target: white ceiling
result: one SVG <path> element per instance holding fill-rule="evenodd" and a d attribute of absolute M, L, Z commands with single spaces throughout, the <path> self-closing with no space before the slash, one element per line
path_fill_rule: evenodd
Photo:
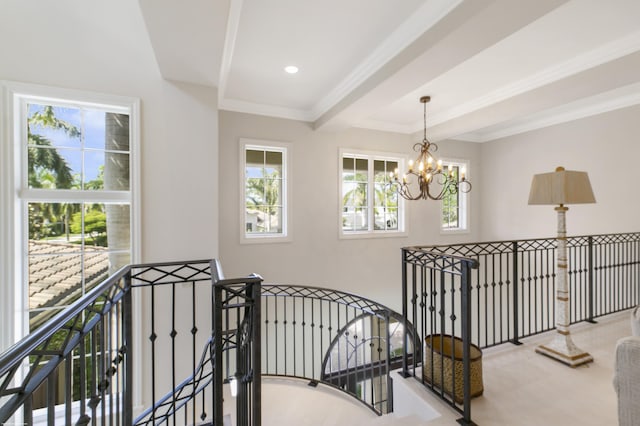
<path fill-rule="evenodd" d="M 282 0 L 192 0 L 186 3 L 169 0 L 139 0 L 161 73 L 165 78 L 218 87 L 220 109 L 311 121 L 316 128 L 329 130 L 358 127 L 413 133 L 422 130 L 422 106 L 418 100 L 422 95 L 431 95 L 427 116 L 428 135 L 433 141 L 449 138 L 481 142 L 640 103 L 640 0 Z M 301 71 L 291 76 L 282 70 L 286 65 L 296 65 Z"/>

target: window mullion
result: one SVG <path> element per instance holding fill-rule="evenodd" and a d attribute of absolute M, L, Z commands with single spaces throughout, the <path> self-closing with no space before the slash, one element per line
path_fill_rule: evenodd
<path fill-rule="evenodd" d="M 373 173 L 374 165 L 374 160 L 371 156 L 367 156 L 368 171 L 367 176 L 367 191 L 368 223 L 368 231 L 371 232 L 375 229 L 374 222 L 375 219 L 374 214 L 375 201 L 374 198 L 375 193 L 374 188 L 374 171 Z"/>
<path fill-rule="evenodd" d="M 37 202 L 77 202 L 88 201 L 96 203 L 111 203 L 115 202 L 120 203 L 131 203 L 131 191 L 88 190 L 61 190 L 39 189 L 23 189 L 19 191 L 19 198 L 23 200 Z"/>

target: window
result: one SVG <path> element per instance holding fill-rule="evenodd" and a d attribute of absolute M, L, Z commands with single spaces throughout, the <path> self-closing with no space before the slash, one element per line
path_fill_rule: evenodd
<path fill-rule="evenodd" d="M 459 232 L 468 230 L 467 217 L 467 202 L 468 194 L 461 191 L 447 194 L 442 198 L 441 211 L 441 230 L 444 232 Z M 444 168 L 451 167 L 455 179 L 459 180 L 461 173 L 465 171 L 468 167 L 466 163 L 443 160 L 443 164 Z"/>
<path fill-rule="evenodd" d="M 390 173 L 402 166 L 402 160 L 398 157 L 394 157 L 387 155 L 344 151 L 340 155 L 341 191 L 341 235 L 345 236 L 354 235 L 387 235 L 404 233 L 404 216 L 402 200 L 390 184 Z"/>
<path fill-rule="evenodd" d="M 0 202 L 4 214 L 0 218 L 1 241 L 0 248 L 0 309 L 5 326 L 0 331 L 0 345 L 4 348 L 36 329 L 123 266 L 136 261 L 137 210 L 136 195 L 137 177 L 138 101 L 134 99 L 99 95 L 27 85 L 0 82 L 0 87 L 7 95 L 2 114 L 7 130 L 2 136 Z"/>
<path fill-rule="evenodd" d="M 247 140 L 241 140 L 242 176 L 243 195 L 241 199 L 243 216 L 242 242 L 263 242 L 288 241 L 288 176 L 287 153 L 289 149 L 287 145 L 271 142 Z"/>

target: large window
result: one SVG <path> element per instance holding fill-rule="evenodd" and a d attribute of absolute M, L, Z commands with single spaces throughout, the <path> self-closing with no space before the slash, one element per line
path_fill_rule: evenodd
<path fill-rule="evenodd" d="M 3 346 L 38 328 L 54 315 L 86 293 L 121 267 L 135 260 L 134 240 L 136 165 L 137 101 L 127 98 L 100 96 L 96 98 L 89 94 L 18 84 L 6 84 L 8 102 L 3 110 L 3 118 L 9 125 L 3 141 L 2 178 L 2 218 L 2 243 L 0 260 L 2 264 L 2 309 L 11 312 L 7 317 L 12 327 L 2 329 Z M 6 283 L 16 283 L 12 288 Z"/>
<path fill-rule="evenodd" d="M 468 194 L 461 191 L 454 193 L 449 193 L 444 196 L 441 203 L 441 230 L 444 232 L 466 232 L 468 229 L 467 215 L 468 207 L 468 201 L 467 203 Z M 458 161 L 449 161 L 443 160 L 443 165 L 445 169 L 450 167 L 452 171 L 454 179 L 459 181 L 463 173 L 466 173 L 468 167 L 466 163 Z"/>
<path fill-rule="evenodd" d="M 341 193 L 341 232 L 343 236 L 384 235 L 392 235 L 404 232 L 404 220 L 403 203 L 394 188 L 390 183 L 390 173 L 397 169 L 402 167 L 402 160 L 398 157 L 388 155 L 349 151 L 343 151 L 340 155 Z"/>
<path fill-rule="evenodd" d="M 243 195 L 242 200 L 243 226 L 240 239 L 244 242 L 260 242 L 287 241 L 289 236 L 288 223 L 288 181 L 287 154 L 289 149 L 286 144 L 263 141 L 249 140 L 241 140 L 242 176 Z"/>

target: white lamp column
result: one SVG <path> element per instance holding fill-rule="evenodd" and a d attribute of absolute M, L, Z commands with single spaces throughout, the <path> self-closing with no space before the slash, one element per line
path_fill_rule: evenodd
<path fill-rule="evenodd" d="M 595 201 L 587 173 L 574 171 L 565 171 L 563 167 L 558 167 L 555 172 L 535 175 L 533 179 L 529 199 L 529 204 L 548 204 L 559 205 L 555 209 L 557 213 L 556 266 L 555 316 L 556 326 L 554 337 L 549 343 L 536 347 L 536 352 L 547 356 L 573 367 L 593 361 L 593 357 L 585 351 L 577 347 L 572 340 L 570 332 L 570 293 L 567 269 L 568 265 L 566 231 L 566 213 L 568 209 L 564 204 L 594 203 Z"/>
<path fill-rule="evenodd" d="M 589 354 L 576 346 L 573 341 L 570 334 L 570 297 L 567 266 L 568 262 L 566 244 L 566 215 L 567 207 L 561 205 L 556 208 L 558 225 L 556 244 L 556 283 L 555 306 L 555 318 L 556 332 L 552 341 L 546 344 L 536 347 L 535 352 L 548 356 L 573 367 L 593 361 L 593 357 Z"/>

